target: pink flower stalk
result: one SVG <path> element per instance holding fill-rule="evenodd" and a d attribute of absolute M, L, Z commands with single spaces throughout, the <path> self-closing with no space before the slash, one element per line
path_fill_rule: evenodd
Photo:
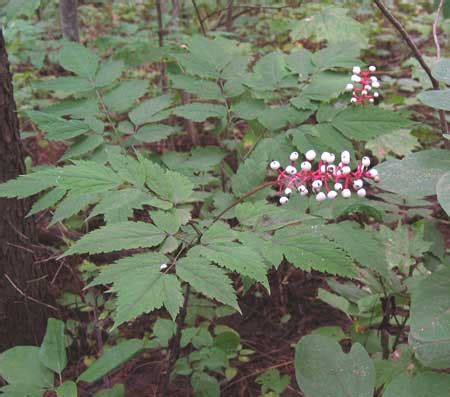
<path fill-rule="evenodd" d="M 299 152 L 292 152 L 290 155 L 290 165 L 283 169 L 278 161 L 273 160 L 270 164 L 270 169 L 278 171 L 277 184 L 280 197 L 279 202 L 284 205 L 289 201 L 289 197 L 294 191 L 298 191 L 302 196 L 306 196 L 311 192 L 315 194 L 318 201 L 323 201 L 327 199 L 335 199 L 341 191 L 342 197 L 347 198 L 351 197 L 353 189 L 359 197 L 365 197 L 367 192 L 364 186 L 364 179 L 370 179 L 378 182 L 380 178 L 376 169 L 369 169 L 370 165 L 370 161 L 369 157 L 363 157 L 359 162 L 356 170 L 352 171 L 350 167 L 350 154 L 347 150 L 341 153 L 341 160 L 336 166 L 334 163 L 336 158 L 335 154 L 327 152 L 323 152 L 314 170 L 312 162 L 316 159 L 316 151 L 310 150 L 305 153 L 305 161 L 302 161 L 298 170 L 297 161 L 299 157 Z"/>
<path fill-rule="evenodd" d="M 373 103 L 375 99 L 379 97 L 379 92 L 372 90 L 379 88 L 380 84 L 376 76 L 373 76 L 372 73 L 376 71 L 376 66 L 369 66 L 368 71 L 361 71 L 361 68 L 358 66 L 353 66 L 353 74 L 351 78 L 353 83 L 348 83 L 345 90 L 353 92 L 352 93 L 351 103 L 364 103 L 368 102 Z"/>

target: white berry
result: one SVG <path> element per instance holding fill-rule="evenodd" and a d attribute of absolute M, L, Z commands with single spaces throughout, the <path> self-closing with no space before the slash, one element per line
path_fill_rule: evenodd
<path fill-rule="evenodd" d="M 377 81 L 376 81 L 372 83 L 372 87 L 375 88 L 379 88 L 380 87 L 380 83 Z"/>
<path fill-rule="evenodd" d="M 350 153 L 348 151 L 344 151 L 343 153 L 342 151 L 341 158 L 341 162 L 344 164 L 349 164 L 350 162 Z"/>
<path fill-rule="evenodd" d="M 376 99 L 377 98 L 379 97 L 379 93 L 378 92 L 374 92 L 373 95 Z"/>
<path fill-rule="evenodd" d="M 372 98 L 370 98 L 369 101 L 370 103 L 374 103 L 374 99 Z"/>
<path fill-rule="evenodd" d="M 352 70 L 353 73 L 355 74 L 359 74 L 361 72 L 361 68 L 358 66 L 354 66 Z"/>
<path fill-rule="evenodd" d="M 350 101 L 352 103 L 356 103 L 357 102 L 357 98 L 356 97 L 352 97 Z"/>
<path fill-rule="evenodd" d="M 160 265 L 160 270 L 162 271 L 166 269 L 168 268 L 166 267 L 168 267 L 166 263 L 164 263 Z"/>
<path fill-rule="evenodd" d="M 338 193 L 336 191 L 332 190 L 328 192 L 327 197 L 330 199 L 335 199 L 337 197 Z"/>
<path fill-rule="evenodd" d="M 345 175 L 347 175 L 351 173 L 351 168 L 348 166 L 344 166 L 342 169 L 342 173 Z"/>
<path fill-rule="evenodd" d="M 320 171 L 323 173 L 327 172 L 326 171 L 326 167 L 327 166 L 323 165 L 320 167 Z"/>
<path fill-rule="evenodd" d="M 371 163 L 370 158 L 366 156 L 364 156 L 361 161 L 363 166 L 365 167 L 369 167 Z"/>
<path fill-rule="evenodd" d="M 342 192 L 342 196 L 345 198 L 349 198 L 351 197 L 351 193 L 350 189 L 344 189 Z"/>
<path fill-rule="evenodd" d="M 342 184 L 338 182 L 339 183 L 335 183 L 334 188 L 336 191 L 339 191 L 343 189 L 343 185 Z"/>
<path fill-rule="evenodd" d="M 377 170 L 373 168 L 374 169 L 369 170 L 369 175 L 372 177 L 378 176 L 378 172 Z"/>
<path fill-rule="evenodd" d="M 305 154 L 305 156 L 308 161 L 312 161 L 314 160 L 316 156 L 316 152 L 313 150 L 308 150 Z"/>
<path fill-rule="evenodd" d="M 321 180 L 316 180 L 312 183 L 312 187 L 315 189 L 320 189 L 322 186 L 323 185 Z"/>
<path fill-rule="evenodd" d="M 362 90 L 361 92 L 361 96 L 362 94 L 363 96 L 368 94 L 367 90 Z"/>
<path fill-rule="evenodd" d="M 302 190 L 300 193 L 301 196 L 307 196 L 308 194 L 309 193 L 307 189 L 306 190 Z"/>
<path fill-rule="evenodd" d="M 369 67 L 369 71 L 371 72 L 375 72 L 376 71 L 376 67 L 372 65 L 370 66 Z"/>
<path fill-rule="evenodd" d="M 364 88 L 366 91 L 371 91 L 372 88 L 371 85 L 365 85 Z"/>
<path fill-rule="evenodd" d="M 363 181 L 360 179 L 358 179 L 353 182 L 353 186 L 355 190 L 361 189 L 363 185 Z"/>
<path fill-rule="evenodd" d="M 328 165 L 327 168 L 327 172 L 332 173 L 330 174 L 334 174 L 334 173 L 336 169 L 335 165 Z"/>
<path fill-rule="evenodd" d="M 329 165 L 330 164 L 334 163 L 335 159 L 335 155 L 334 153 L 330 153 L 328 160 Z"/>
<path fill-rule="evenodd" d="M 372 82 L 377 82 L 378 80 L 376 76 L 371 76 L 370 78 Z"/>
<path fill-rule="evenodd" d="M 294 161 L 298 160 L 299 156 L 299 153 L 297 152 L 292 152 L 290 155 L 290 160 L 293 161 Z"/>
<path fill-rule="evenodd" d="M 295 175 L 297 173 L 297 169 L 293 166 L 287 166 L 285 170 L 287 171 L 285 172 L 291 175 Z"/>
<path fill-rule="evenodd" d="M 282 196 L 279 200 L 280 204 L 284 205 L 285 204 L 289 201 L 288 197 Z"/>
<path fill-rule="evenodd" d="M 306 191 L 306 192 L 308 191 L 306 187 L 303 185 L 299 185 L 297 189 L 298 189 L 299 192 L 302 192 Z"/>
<path fill-rule="evenodd" d="M 357 191 L 357 195 L 360 197 L 365 197 L 366 195 L 366 190 L 363 188 L 362 188 Z"/>
<path fill-rule="evenodd" d="M 305 161 L 301 163 L 301 169 L 304 171 L 310 171 L 312 167 L 311 163 L 307 161 Z"/>
<path fill-rule="evenodd" d="M 323 152 L 321 156 L 321 160 L 327 162 L 328 162 L 328 161 L 330 154 L 329 152 Z"/>
<path fill-rule="evenodd" d="M 277 161 L 272 161 L 270 164 L 270 168 L 273 170 L 278 170 L 280 167 L 280 163 Z"/>
<path fill-rule="evenodd" d="M 352 91 L 354 87 L 353 84 L 349 83 L 346 85 L 346 86 L 345 90 L 348 91 Z"/>
<path fill-rule="evenodd" d="M 357 83 L 361 82 L 361 77 L 355 74 L 353 75 L 352 75 L 351 79 L 352 81 Z"/>
<path fill-rule="evenodd" d="M 290 195 L 292 193 L 292 189 L 288 187 L 287 187 L 284 192 L 286 196 Z"/>
<path fill-rule="evenodd" d="M 316 200 L 320 202 L 326 200 L 327 197 L 324 192 L 319 192 L 316 196 Z"/>

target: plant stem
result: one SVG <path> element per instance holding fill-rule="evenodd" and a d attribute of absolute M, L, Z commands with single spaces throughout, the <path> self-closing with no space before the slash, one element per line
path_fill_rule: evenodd
<path fill-rule="evenodd" d="M 202 33 L 206 38 L 207 34 L 206 30 L 205 28 L 203 19 L 201 17 L 199 9 L 197 5 L 196 0 L 192 0 L 192 3 L 194 7 L 196 14 L 198 20 L 201 28 Z"/>
<path fill-rule="evenodd" d="M 398 20 L 387 8 L 381 0 L 373 0 L 382 13 L 397 30 L 411 50 L 414 56 L 430 79 L 434 90 L 439 90 L 439 83 L 433 76 L 430 67 L 428 66 L 418 48 L 410 36 L 402 25 Z M 442 133 L 443 134 L 448 134 L 449 132 L 448 125 L 446 119 L 446 115 L 444 110 L 439 110 L 439 115 Z"/>
<path fill-rule="evenodd" d="M 162 15 L 162 7 L 161 0 L 156 0 L 156 4 L 158 24 L 158 29 L 159 47 L 162 48 L 164 47 L 164 32 L 165 34 Z M 161 82 L 162 90 L 164 94 L 167 93 L 168 89 L 168 85 L 166 73 L 166 66 L 164 60 L 162 60 L 161 63 Z"/>
<path fill-rule="evenodd" d="M 437 29 L 441 12 L 444 4 L 444 0 L 440 0 L 440 2 L 436 11 L 436 14 L 435 19 L 433 25 L 433 36 L 436 48 L 436 55 L 437 61 L 439 61 L 441 56 L 441 52 L 440 45 L 437 33 Z"/>

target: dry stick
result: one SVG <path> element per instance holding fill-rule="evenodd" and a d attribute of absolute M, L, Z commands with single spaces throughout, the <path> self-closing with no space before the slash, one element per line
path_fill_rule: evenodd
<path fill-rule="evenodd" d="M 422 67 L 432 83 L 433 89 L 439 90 L 439 83 L 433 76 L 429 67 L 426 63 L 416 45 L 405 29 L 397 19 L 385 6 L 382 1 L 378 0 L 374 0 L 374 2 L 383 14 L 391 23 L 395 27 L 409 47 L 413 53 L 414 56 Z M 439 114 L 441 127 L 443 134 L 448 134 L 449 131 L 444 110 L 439 110 Z"/>
<path fill-rule="evenodd" d="M 440 16 L 444 4 L 444 0 L 440 0 L 440 1 L 439 5 L 437 9 L 432 31 L 433 31 L 433 36 L 436 48 L 436 56 L 438 62 L 440 60 L 441 52 L 440 45 L 437 33 L 437 29 Z"/>
<path fill-rule="evenodd" d="M 206 38 L 207 34 L 206 30 L 205 28 L 203 19 L 201 17 L 199 9 L 197 5 L 196 0 L 192 0 L 192 3 L 194 7 L 196 14 L 198 20 L 201 28 L 202 33 Z"/>

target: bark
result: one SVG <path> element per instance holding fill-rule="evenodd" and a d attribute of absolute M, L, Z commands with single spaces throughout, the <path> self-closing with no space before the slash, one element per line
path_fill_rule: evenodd
<path fill-rule="evenodd" d="M 77 0 L 60 0 L 59 5 L 60 19 L 61 29 L 63 37 L 71 41 L 80 42 L 78 23 L 77 12 Z"/>
<path fill-rule="evenodd" d="M 0 199 L 0 321 L 2 325 L 0 329 L 0 351 L 18 344 L 40 344 L 45 330 L 47 315 L 46 307 L 32 300 L 45 300 L 46 286 L 46 279 L 36 280 L 44 276 L 42 269 L 34 264 L 33 245 L 37 240 L 37 234 L 34 222 L 31 218 L 24 219 L 28 209 L 25 200 L 5 199 Z M 12 79 L 2 31 L 0 28 L 0 183 L 4 182 L 26 172 L 23 160 L 23 150 L 19 133 L 19 126 L 13 92 Z"/>

